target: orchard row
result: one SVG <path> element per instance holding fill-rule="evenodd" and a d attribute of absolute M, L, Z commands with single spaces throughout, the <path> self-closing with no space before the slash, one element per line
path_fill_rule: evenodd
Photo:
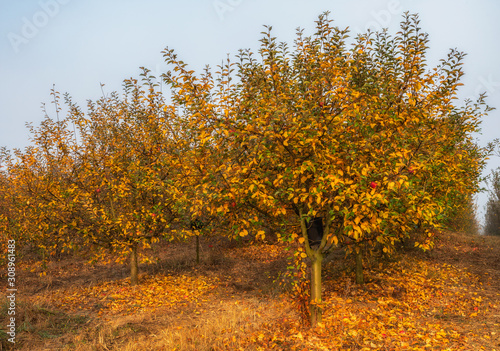
<path fill-rule="evenodd" d="M 308 37 L 299 30 L 292 49 L 272 36 L 270 28 L 263 35 L 258 54 L 242 49 L 234 62 L 226 60 L 214 74 L 208 68 L 198 76 L 168 48 L 163 53 L 170 70 L 159 81 L 145 68 L 139 79 L 125 80 L 123 94 L 114 93 L 88 103 L 86 113 L 67 95 L 52 91 L 58 118 L 46 118 L 37 129 L 32 126 L 32 146 L 2 155 L 0 231 L 20 244 L 30 245 L 48 254 L 65 250 L 82 250 L 98 257 L 104 252 L 131 255 L 132 282 L 137 284 L 137 251 L 164 237 L 172 241 L 192 235 L 219 235 L 233 238 L 251 235 L 260 240 L 272 230 L 282 241 L 302 244 L 300 256 L 308 257 L 311 267 L 311 317 L 313 324 L 321 320 L 321 264 L 327 252 L 343 246 L 362 262 L 362 247 L 382 247 L 388 254 L 417 227 L 427 235 L 417 245 L 425 249 L 432 245 L 432 231 L 451 217 L 470 195 L 477 191 L 488 151 L 477 146 L 470 135 L 478 131 L 481 119 L 489 110 L 482 99 L 456 107 L 455 100 L 461 77 L 463 54 L 454 50 L 435 68 L 426 67 L 427 36 L 418 26 L 418 16 L 404 15 L 400 32 L 393 36 L 385 32 L 349 37 L 347 29 L 338 29 L 324 13 L 318 19 L 315 33 Z M 62 109 L 68 110 L 65 118 L 58 119 Z"/>

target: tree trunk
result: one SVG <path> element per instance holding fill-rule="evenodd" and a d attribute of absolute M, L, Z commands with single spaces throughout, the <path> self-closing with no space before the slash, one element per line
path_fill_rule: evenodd
<path fill-rule="evenodd" d="M 199 256 L 199 236 L 197 233 L 196 238 L 196 264 L 199 264 L 200 261 Z"/>
<path fill-rule="evenodd" d="M 363 262 L 362 259 L 362 252 L 361 247 L 359 247 L 357 248 L 356 257 L 356 283 L 359 284 L 364 284 Z"/>
<path fill-rule="evenodd" d="M 312 259 L 311 276 L 311 302 L 310 306 L 311 324 L 312 328 L 322 321 L 322 309 L 320 304 L 322 300 L 321 293 L 322 283 L 321 276 L 323 256 L 321 252 L 316 251 Z"/>
<path fill-rule="evenodd" d="M 137 285 L 138 283 L 138 265 L 137 248 L 137 244 L 133 244 L 130 258 L 131 280 L 131 285 Z"/>

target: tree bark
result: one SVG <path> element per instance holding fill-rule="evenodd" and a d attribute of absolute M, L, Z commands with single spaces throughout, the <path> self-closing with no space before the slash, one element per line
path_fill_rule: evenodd
<path fill-rule="evenodd" d="M 362 259 L 362 252 L 361 247 L 359 247 L 357 248 L 356 257 L 356 283 L 359 284 L 364 284 L 363 262 Z"/>
<path fill-rule="evenodd" d="M 311 274 L 311 297 L 310 306 L 311 326 L 313 327 L 322 321 L 322 309 L 320 304 L 322 300 L 321 294 L 322 286 L 322 281 L 321 277 L 323 256 L 322 252 L 316 251 L 312 259 Z"/>
<path fill-rule="evenodd" d="M 132 245 L 132 249 L 130 257 L 130 267 L 131 281 L 131 285 L 137 285 L 138 283 L 138 265 L 137 248 L 137 244 Z"/>

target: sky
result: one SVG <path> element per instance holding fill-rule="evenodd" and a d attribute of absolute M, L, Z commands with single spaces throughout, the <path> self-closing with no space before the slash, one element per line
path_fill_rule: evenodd
<path fill-rule="evenodd" d="M 500 0 L 351 0 L 187 0 L 181 1 L 159 0 L 100 0 L 0 0 L 0 147 L 23 148 L 29 145 L 29 134 L 25 125 L 28 121 L 37 125 L 44 117 L 41 107 L 45 102 L 49 115 L 55 116 L 50 94 L 53 85 L 61 93 L 67 92 L 83 107 L 88 99 L 94 100 L 113 91 L 121 91 L 123 79 L 139 76 L 141 66 L 148 67 L 156 76 L 166 71 L 161 51 L 167 47 L 175 50 L 179 58 L 199 73 L 207 64 L 214 68 L 228 56 L 233 57 L 241 49 L 257 49 L 265 25 L 271 25 L 278 40 L 293 44 L 298 26 L 307 33 L 312 35 L 318 15 L 330 10 L 330 17 L 339 28 L 349 27 L 352 34 L 385 28 L 394 35 L 397 31 L 404 12 L 419 13 L 421 29 L 429 34 L 430 46 L 427 56 L 430 67 L 436 66 L 452 47 L 466 53 L 460 98 L 476 99 L 482 91 L 488 93 L 487 104 L 499 109 L 490 113 L 483 121 L 481 134 L 476 136 L 481 147 L 500 135 Z M 500 157 L 492 156 L 485 171 L 485 175 L 500 166 Z M 488 196 L 482 192 L 477 199 L 481 221 Z"/>

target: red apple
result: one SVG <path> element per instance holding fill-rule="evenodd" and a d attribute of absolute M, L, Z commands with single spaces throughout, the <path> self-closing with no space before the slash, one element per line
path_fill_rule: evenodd
<path fill-rule="evenodd" d="M 97 188 L 96 191 L 98 194 L 100 192 L 100 188 Z"/>
<path fill-rule="evenodd" d="M 319 105 L 320 107 L 324 107 L 324 103 L 321 101 L 320 100 Z"/>
<path fill-rule="evenodd" d="M 232 207 L 236 207 L 236 203 L 233 201 L 231 204 Z"/>
<path fill-rule="evenodd" d="M 377 183 L 375 182 L 371 182 L 370 185 L 371 188 L 375 189 L 377 187 Z"/>
<path fill-rule="evenodd" d="M 415 172 L 415 171 L 411 166 L 410 168 L 409 166 L 408 171 L 410 174 L 414 174 Z"/>

